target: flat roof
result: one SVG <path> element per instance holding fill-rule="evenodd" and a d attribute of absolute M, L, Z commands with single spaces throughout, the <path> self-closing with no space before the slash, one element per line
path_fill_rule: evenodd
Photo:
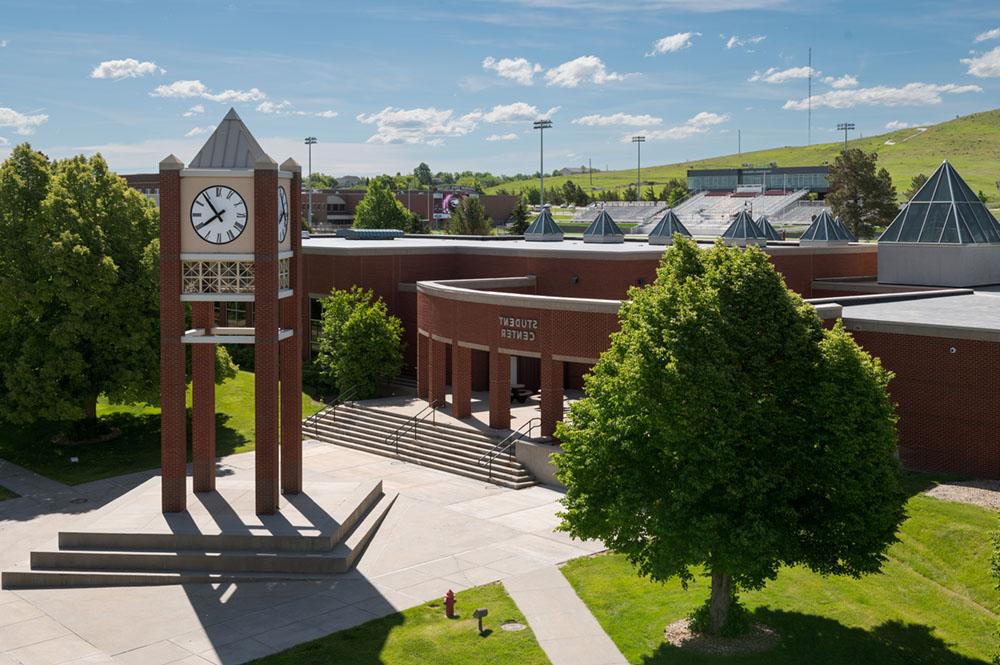
<path fill-rule="evenodd" d="M 848 304 L 843 307 L 842 317 L 848 330 L 888 332 L 926 336 L 948 337 L 1000 342 L 1000 292 L 978 290 L 973 293 L 943 297 L 917 298 L 857 305 Z"/>
<path fill-rule="evenodd" d="M 644 240 L 612 244 L 585 243 L 582 239 L 568 239 L 558 242 L 537 242 L 518 240 L 439 239 L 406 237 L 389 240 L 351 240 L 333 237 L 314 237 L 302 240 L 303 254 L 354 255 L 438 254 L 458 253 L 566 258 L 579 255 L 616 260 L 639 259 L 658 259 L 668 247 L 660 245 L 651 245 Z M 845 246 L 829 247 L 801 247 L 795 244 L 783 245 L 767 245 L 766 252 L 773 255 L 860 253 L 876 252 L 877 246 L 872 243 L 859 243 Z"/>

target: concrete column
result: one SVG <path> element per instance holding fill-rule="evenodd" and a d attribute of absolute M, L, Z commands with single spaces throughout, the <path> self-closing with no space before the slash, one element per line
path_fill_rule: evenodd
<path fill-rule="evenodd" d="M 290 158 L 282 164 L 282 170 L 293 172 L 289 194 L 290 204 L 289 228 L 291 256 L 290 262 L 290 285 L 293 295 L 281 301 L 280 310 L 281 327 L 293 330 L 293 336 L 280 342 L 279 346 L 280 364 L 280 390 L 281 426 L 280 439 L 281 490 L 284 494 L 299 494 L 302 490 L 302 370 L 303 346 L 309 327 L 303 327 L 302 318 L 303 301 L 302 297 L 301 222 L 298 210 L 301 190 L 301 167 Z"/>
<path fill-rule="evenodd" d="M 471 371 L 472 355 L 472 349 L 460 346 L 455 343 L 452 347 L 452 416 L 461 419 L 471 416 L 471 399 L 472 377 Z"/>
<path fill-rule="evenodd" d="M 429 382 L 428 380 L 429 372 L 428 356 L 429 352 L 429 338 L 418 332 L 417 337 L 417 363 L 416 367 L 417 373 L 417 397 L 423 399 L 427 399 Z"/>
<path fill-rule="evenodd" d="M 274 514 L 279 508 L 279 352 L 278 338 L 279 316 L 278 287 L 277 190 L 277 164 L 273 162 L 257 162 L 254 168 L 254 216 L 255 306 L 255 417 L 256 446 L 255 450 L 256 510 L 257 514 Z"/>
<path fill-rule="evenodd" d="M 186 509 L 186 455 L 185 350 L 181 340 L 185 327 L 184 307 L 181 301 L 180 227 L 181 221 L 180 174 L 183 164 L 171 154 L 160 165 L 160 313 L 161 469 L 161 504 L 163 513 L 182 512 Z"/>
<path fill-rule="evenodd" d="M 490 380 L 489 403 L 490 408 L 489 427 L 497 429 L 510 429 L 510 357 L 494 349 L 490 349 Z"/>
<path fill-rule="evenodd" d="M 541 388 L 540 393 L 541 437 L 552 437 L 555 431 L 556 423 L 563 418 L 564 401 L 563 362 L 554 360 L 550 357 L 541 359 Z"/>
<path fill-rule="evenodd" d="M 432 338 L 428 342 L 428 401 L 440 407 L 445 404 L 446 396 L 445 390 L 447 381 L 446 360 L 447 344 Z"/>
<path fill-rule="evenodd" d="M 191 349 L 192 383 L 192 431 L 193 459 L 192 464 L 193 488 L 195 492 L 210 492 L 215 490 L 216 435 L 215 410 L 215 364 L 216 344 L 193 344 Z M 211 329 L 214 323 L 214 302 L 194 302 L 191 307 L 193 327 Z"/>

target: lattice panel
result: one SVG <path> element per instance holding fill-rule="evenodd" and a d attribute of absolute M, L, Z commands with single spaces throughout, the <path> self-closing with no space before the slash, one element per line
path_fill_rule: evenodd
<path fill-rule="evenodd" d="M 291 288 L 290 281 L 290 258 L 285 258 L 283 259 L 279 259 L 278 266 L 278 285 L 279 289 L 287 289 Z"/>
<path fill-rule="evenodd" d="M 182 294 L 245 294 L 254 292 L 254 265 L 252 261 L 182 261 Z"/>

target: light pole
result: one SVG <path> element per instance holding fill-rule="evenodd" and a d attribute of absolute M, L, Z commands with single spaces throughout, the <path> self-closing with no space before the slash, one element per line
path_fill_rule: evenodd
<path fill-rule="evenodd" d="M 641 198 L 641 144 L 646 140 L 644 136 L 633 136 L 631 140 L 637 147 L 637 179 L 636 202 L 638 203 Z"/>
<path fill-rule="evenodd" d="M 309 136 L 304 139 L 305 144 L 308 146 L 308 164 L 309 186 L 309 225 L 312 226 L 313 222 L 313 183 L 311 179 L 311 147 L 318 142 L 315 136 Z"/>
<path fill-rule="evenodd" d="M 533 128 L 540 131 L 540 205 L 544 207 L 544 130 L 553 126 L 551 120 L 545 119 L 534 121 Z"/>
<path fill-rule="evenodd" d="M 836 130 L 844 132 L 844 152 L 848 151 L 847 150 L 848 142 L 848 131 L 855 129 L 855 123 L 839 123 Z"/>

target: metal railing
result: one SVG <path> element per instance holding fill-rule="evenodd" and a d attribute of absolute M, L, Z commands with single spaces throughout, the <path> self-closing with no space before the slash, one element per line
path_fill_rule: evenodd
<path fill-rule="evenodd" d="M 536 426 L 540 428 L 540 417 L 534 417 L 523 423 L 489 451 L 484 454 L 478 461 L 479 466 L 488 466 L 488 477 L 490 482 L 492 482 L 492 468 L 494 460 L 501 455 L 506 452 L 508 456 L 509 461 L 513 461 L 513 452 L 511 452 L 518 440 L 522 439 L 526 436 L 530 437 L 532 432 Z"/>
<path fill-rule="evenodd" d="M 432 419 L 432 424 L 436 425 L 436 417 L 437 407 L 443 404 L 443 400 L 437 400 L 429 403 L 421 411 L 411 417 L 399 426 L 384 439 L 384 444 L 389 445 L 391 441 L 394 448 L 396 457 L 399 458 L 399 443 L 401 438 L 406 434 L 408 430 L 412 430 L 414 441 L 416 443 L 417 435 L 417 426 L 429 417 Z"/>
<path fill-rule="evenodd" d="M 336 409 L 342 405 L 354 401 L 360 392 L 360 388 L 356 385 L 354 385 L 341 392 L 334 398 L 332 402 L 316 413 L 304 420 L 302 425 L 303 431 L 312 431 L 313 436 L 319 436 L 319 423 L 330 414 L 332 422 L 336 422 Z"/>

